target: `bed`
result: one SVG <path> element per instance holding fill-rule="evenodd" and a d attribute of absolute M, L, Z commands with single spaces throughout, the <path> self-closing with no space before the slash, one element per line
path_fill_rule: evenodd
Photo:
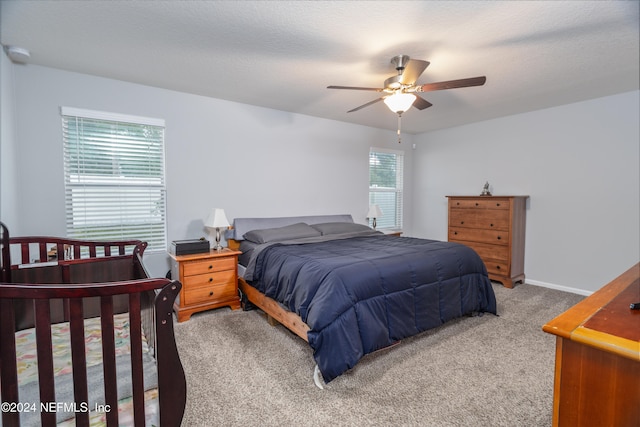
<path fill-rule="evenodd" d="M 353 367 L 365 355 L 462 316 L 496 312 L 496 300 L 484 263 L 472 249 L 461 244 L 387 235 L 354 222 L 350 214 L 271 218 L 236 218 L 225 236 L 229 246 L 242 252 L 239 258 L 239 287 L 244 305 L 254 305 L 309 343 L 313 350 L 316 363 L 314 381 L 319 388 Z"/>
<path fill-rule="evenodd" d="M 146 243 L 139 241 L 87 241 L 50 237 L 10 237 L 7 228 L 0 222 L 0 393 L 2 404 L 1 426 L 87 426 L 91 425 L 180 426 L 186 402 L 186 380 L 174 338 L 172 305 L 182 285 L 177 280 L 150 278 L 142 262 Z"/>

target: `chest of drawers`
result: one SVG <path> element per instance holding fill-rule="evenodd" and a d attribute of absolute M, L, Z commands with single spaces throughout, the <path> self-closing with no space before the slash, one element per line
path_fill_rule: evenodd
<path fill-rule="evenodd" d="M 238 292 L 237 267 L 237 258 L 240 252 L 226 248 L 220 251 L 213 250 L 206 253 L 179 256 L 171 255 L 172 261 L 172 278 L 178 279 L 182 284 L 182 288 L 174 306 L 179 322 L 188 320 L 193 313 L 229 305 L 233 309 L 241 308 Z"/>
<path fill-rule="evenodd" d="M 524 283 L 525 276 L 524 271 L 525 217 L 527 196 L 448 196 L 448 240 L 464 244 L 474 249 L 485 263 L 490 279 L 500 282 L 506 287 L 511 288 L 515 282 Z"/>

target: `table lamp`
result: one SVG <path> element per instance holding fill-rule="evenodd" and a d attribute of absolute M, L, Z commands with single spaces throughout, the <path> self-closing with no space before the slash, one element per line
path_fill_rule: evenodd
<path fill-rule="evenodd" d="M 226 217 L 224 210 L 219 208 L 215 208 L 211 210 L 211 211 L 204 224 L 206 227 L 211 228 L 216 230 L 216 244 L 214 250 L 220 251 L 224 248 L 220 244 L 221 235 L 220 234 L 220 228 L 226 228 L 230 225 Z"/>
<path fill-rule="evenodd" d="M 376 229 L 376 220 L 377 218 L 382 216 L 382 212 L 378 205 L 374 204 L 370 206 L 367 216 L 367 218 L 372 219 L 373 223 L 373 229 Z"/>

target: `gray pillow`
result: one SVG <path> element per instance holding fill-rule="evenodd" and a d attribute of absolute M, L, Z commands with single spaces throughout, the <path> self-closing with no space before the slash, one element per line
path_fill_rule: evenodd
<path fill-rule="evenodd" d="M 330 223 L 313 224 L 310 226 L 317 230 L 323 235 L 337 234 L 357 232 L 368 231 L 373 231 L 370 227 L 361 224 L 342 222 L 328 222 Z"/>
<path fill-rule="evenodd" d="M 303 238 L 308 237 L 320 236 L 321 232 L 304 223 L 297 223 L 291 225 L 275 228 L 252 230 L 244 234 L 244 239 L 257 243 L 264 243 L 288 240 Z"/>

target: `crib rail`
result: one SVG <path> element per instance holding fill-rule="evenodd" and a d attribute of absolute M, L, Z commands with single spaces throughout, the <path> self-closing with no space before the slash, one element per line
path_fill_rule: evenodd
<path fill-rule="evenodd" d="M 156 330 L 149 344 L 163 351 L 156 351 L 160 406 L 161 425 L 179 425 L 183 410 L 186 385 L 174 338 L 171 306 L 181 287 L 180 283 L 166 279 L 146 279 L 126 282 L 64 285 L 0 284 L 0 370 L 2 374 L 0 382 L 0 392 L 3 401 L 11 405 L 19 403 L 16 355 L 14 301 L 24 299 L 33 300 L 37 347 L 40 402 L 55 402 L 53 359 L 51 344 L 51 317 L 49 301 L 55 299 L 67 300 L 70 311 L 70 341 L 72 358 L 74 401 L 77 409 L 88 402 L 87 374 L 85 352 L 83 298 L 100 297 L 105 401 L 112 408 L 117 408 L 116 360 L 114 339 L 113 300 L 116 295 L 127 295 L 129 302 L 129 314 L 134 417 L 136 426 L 144 426 L 144 393 L 142 359 L 142 326 L 146 317 L 156 323 L 148 330 Z M 19 412 L 2 412 L 3 425 L 19 425 Z M 41 411 L 41 425 L 55 425 L 56 411 Z M 89 412 L 79 411 L 76 415 L 76 425 L 89 425 Z M 118 425 L 118 410 L 107 412 L 107 425 Z M 174 411 L 172 407 L 179 409 L 182 398 L 182 410 Z M 150 308 L 148 302 L 154 303 Z"/>
<path fill-rule="evenodd" d="M 52 262 L 67 262 L 72 263 L 84 260 L 104 257 L 123 256 L 136 252 L 136 248 L 143 242 L 139 240 L 119 241 L 93 241 L 44 236 L 10 237 L 10 243 L 13 263 L 12 268 L 18 268 L 23 265 Z M 142 256 L 144 249 L 138 253 Z M 16 247 L 19 247 L 19 251 L 15 251 Z"/>
<path fill-rule="evenodd" d="M 72 239 L 43 236 L 11 237 L 6 240 L 7 251 L 10 255 L 10 265 L 7 271 L 11 283 L 50 284 L 76 284 L 118 282 L 150 277 L 143 264 L 142 257 L 147 246 L 146 242 L 137 240 L 119 241 L 84 241 Z M 22 307 L 16 307 L 16 326 L 19 330 L 33 327 L 32 317 L 33 305 L 27 299 L 17 303 Z M 69 321 L 69 303 L 61 300 L 51 300 L 52 323 Z M 100 315 L 99 298 L 87 299 L 83 301 L 85 317 L 96 317 Z M 114 312 L 119 313 L 128 311 L 128 299 L 117 296 L 114 300 Z"/>

